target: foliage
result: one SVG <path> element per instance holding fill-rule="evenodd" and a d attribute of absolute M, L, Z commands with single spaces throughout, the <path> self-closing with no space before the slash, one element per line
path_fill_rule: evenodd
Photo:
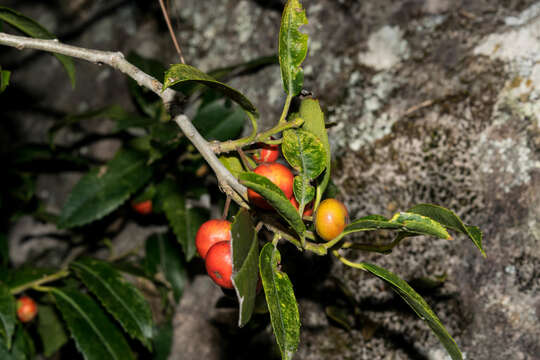
<path fill-rule="evenodd" d="M 11 209 L 0 237 L 0 357 L 7 359 L 30 358 L 36 351 L 48 357 L 73 344 L 85 359 L 101 359 L 166 358 L 171 348 L 173 306 L 180 301 L 190 276 L 198 272 L 195 239 L 196 230 L 209 218 L 210 209 L 200 206 L 204 197 L 216 205 L 224 198 L 214 185 L 215 180 L 202 156 L 185 138 L 171 119 L 174 114 L 158 96 L 129 79 L 128 86 L 137 113 L 133 113 L 116 104 L 62 117 L 51 128 L 44 144 L 24 146 L 6 157 L 8 183 L 13 184 L 0 200 Z M 339 235 L 325 243 L 313 232 L 313 217 L 303 215 L 305 207 L 312 202 L 315 212 L 324 197 L 333 197 L 330 182 L 332 156 L 323 112 L 318 101 L 310 97 L 301 98 L 299 107 L 291 111 L 292 98 L 300 94 L 304 86 L 302 66 L 308 51 L 308 36 L 299 29 L 308 22 L 300 0 L 288 0 L 285 5 L 279 31 L 278 58 L 286 98 L 281 118 L 271 130 L 258 132 L 259 112 L 245 95 L 221 81 L 226 74 L 234 73 L 234 68 L 218 69 L 208 74 L 191 65 L 175 64 L 167 69 L 157 60 L 129 53 L 128 60 L 145 72 L 163 81 L 163 91 L 169 87 L 199 101 L 192 123 L 202 136 L 225 149 L 219 160 L 239 184 L 257 192 L 273 207 L 274 211 L 241 208 L 233 217 L 231 232 L 233 300 L 238 308 L 238 327 L 250 326 L 256 313 L 267 312 L 282 359 L 291 359 L 299 346 L 301 323 L 293 284 L 281 264 L 280 246 L 288 241 L 300 250 L 320 255 L 332 255 L 345 265 L 368 272 L 389 284 L 433 331 L 454 360 L 463 359 L 458 346 L 426 301 L 406 282 L 391 272 L 374 264 L 350 261 L 342 255 L 341 248 L 388 254 L 405 238 L 423 235 L 450 240 L 449 229 L 467 236 L 485 257 L 481 232 L 476 226 L 467 225 L 452 211 L 433 204 L 418 204 L 389 218 L 373 214 L 351 221 Z M 82 248 L 83 254 L 53 268 L 41 268 L 31 264 L 17 268 L 10 264 L 6 233 L 13 221 L 25 213 L 57 226 L 70 244 Z M 57 134 L 64 129 L 73 129 L 90 119 L 108 119 L 117 124 L 111 133 L 98 136 L 98 140 L 112 135 L 123 143 L 114 157 L 105 163 L 79 156 L 80 147 L 96 139 L 84 139 L 67 148 L 56 143 Z M 56 172 L 77 170 L 84 173 L 69 195 L 59 214 L 49 214 L 35 196 L 35 182 L 43 167 L 33 166 L 42 162 Z M 253 160 L 245 155 L 264 144 L 280 144 L 284 160 L 294 171 L 293 194 L 300 207 L 295 207 L 279 187 L 267 178 L 252 172 Z M 143 244 L 135 244 L 126 254 L 117 254 L 110 240 L 115 234 L 110 229 L 125 221 L 135 221 L 143 225 L 157 225 L 168 229 L 152 233 Z M 18 323 L 15 316 L 15 296 L 26 292 L 37 299 L 40 310 L 35 332 L 29 332 Z M 0 20 L 32 37 L 50 39 L 55 37 L 35 21 L 11 9 L 0 7 Z M 395 233 L 395 240 L 386 244 L 359 244 L 346 240 L 351 233 L 380 230 Z M 150 289 L 161 299 L 157 311 L 163 320 L 157 323 L 143 289 Z M 130 202 L 151 201 L 153 212 L 145 217 L 130 209 Z M 275 56 L 237 65 L 241 70 L 275 64 Z M 327 308 L 327 315 L 345 327 L 349 327 L 341 308 Z M 10 91 L 10 71 L 0 68 L 0 93 Z M 66 70 L 74 86 L 75 77 L 72 59 L 56 54 Z M 252 133 L 239 139 L 248 117 Z M 265 241 L 265 235 L 272 236 L 273 242 Z M 262 293 L 258 293 L 259 280 L 262 284 Z"/>

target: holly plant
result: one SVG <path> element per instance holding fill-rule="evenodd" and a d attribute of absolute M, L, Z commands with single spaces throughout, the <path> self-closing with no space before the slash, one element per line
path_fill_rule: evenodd
<path fill-rule="evenodd" d="M 433 331 L 453 360 L 463 359 L 458 346 L 426 301 L 405 281 L 387 269 L 368 262 L 354 262 L 345 257 L 356 251 L 388 255 L 405 239 L 423 235 L 450 240 L 449 230 L 467 236 L 485 257 L 479 228 L 464 224 L 453 211 L 434 204 L 419 204 L 388 217 L 371 214 L 350 221 L 347 207 L 335 197 L 340 191 L 331 183 L 332 157 L 325 117 L 318 100 L 304 89 L 302 64 L 308 52 L 308 36 L 299 29 L 308 22 L 300 0 L 288 0 L 284 8 L 279 31 L 278 58 L 285 98 L 282 114 L 272 127 L 259 132 L 259 111 L 245 95 L 222 82 L 241 72 L 256 72 L 259 68 L 277 63 L 273 56 L 206 73 L 184 62 L 165 68 L 160 62 L 131 53 L 125 58 L 120 54 L 64 45 L 38 23 L 11 9 L 0 7 L 0 20 L 27 36 L 0 33 L 0 44 L 20 48 L 32 48 L 52 52 L 63 65 L 75 87 L 75 74 L 72 57 L 112 66 L 128 76 L 130 94 L 138 113 L 131 113 L 116 104 L 59 118 L 51 128 L 47 143 L 23 147 L 6 156 L 8 181 L 16 185 L 2 195 L 2 203 L 13 209 L 5 221 L 6 227 L 24 213 L 57 226 L 75 251 L 66 253 L 62 263 L 52 268 L 31 264 L 14 268 L 6 256 L 7 242 L 6 229 L 0 236 L 2 243 L 2 276 L 0 284 L 1 359 L 21 359 L 38 352 L 50 356 L 69 347 L 68 333 L 85 359 L 114 359 L 161 358 L 170 350 L 170 321 L 174 304 L 180 300 L 193 263 L 204 261 L 208 275 L 238 306 L 238 327 L 245 327 L 256 313 L 267 312 L 282 359 L 292 359 L 300 343 L 300 316 L 292 282 L 281 267 L 283 246 L 293 246 L 300 252 L 331 257 L 354 270 L 363 270 L 387 283 Z M 113 158 L 105 163 L 83 156 L 80 148 L 104 137 L 90 134 L 71 146 L 57 144 L 56 137 L 60 131 L 77 131 L 79 124 L 92 118 L 108 118 L 116 125 L 109 135 L 123 144 Z M 58 171 L 85 171 L 71 192 L 59 215 L 48 213 L 34 193 L 36 176 L 41 172 L 38 163 Z M 168 224 L 168 230 L 151 234 L 143 244 L 119 254 L 112 239 L 118 232 L 116 223 L 132 219 L 142 224 Z M 361 243 L 349 234 L 381 230 L 394 234 L 393 240 L 385 244 Z M 224 209 L 222 218 L 212 219 L 200 199 L 205 196 Z M 1 96 L 9 95 L 10 71 L 1 68 Z M 148 291 L 162 300 L 157 310 L 151 311 Z M 240 138 L 247 118 L 249 124 L 248 135 Z M 19 297 L 34 305 L 23 309 Z M 156 322 L 156 311 L 168 321 Z M 30 326 L 37 311 L 37 324 Z M 184 113 L 195 114 L 191 121 Z M 35 346 L 34 336 L 42 340 Z"/>

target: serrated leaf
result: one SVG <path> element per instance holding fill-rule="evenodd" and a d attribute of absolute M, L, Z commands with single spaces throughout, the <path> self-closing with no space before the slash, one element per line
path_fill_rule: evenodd
<path fill-rule="evenodd" d="M 302 175 L 294 176 L 293 187 L 293 192 L 296 199 L 300 205 L 307 204 L 312 201 L 315 195 L 315 188 L 310 184 L 308 179 Z"/>
<path fill-rule="evenodd" d="M 402 225 L 408 231 L 424 235 L 429 235 L 448 240 L 452 239 L 445 228 L 439 223 L 431 218 L 413 213 L 405 212 L 399 212 L 392 217 L 389 222 Z"/>
<path fill-rule="evenodd" d="M 64 327 L 52 306 L 44 305 L 40 305 L 38 315 L 38 323 L 37 330 L 40 336 L 43 348 L 44 354 L 46 357 L 50 357 L 60 349 L 68 340 Z"/>
<path fill-rule="evenodd" d="M 195 239 L 196 233 L 198 229 L 208 218 L 208 214 L 206 210 L 199 208 L 194 208 L 188 209 L 186 205 L 185 197 L 178 184 L 171 179 L 167 179 L 157 186 L 157 192 L 164 212 L 177 238 L 183 249 L 186 261 L 190 261 L 196 254 Z"/>
<path fill-rule="evenodd" d="M 9 271 L 5 282 L 8 287 L 12 290 L 16 289 L 15 288 L 24 286 L 39 279 L 52 274 L 58 271 L 57 269 L 53 268 L 40 268 L 28 266 L 24 266 Z"/>
<path fill-rule="evenodd" d="M 113 211 L 148 181 L 152 174 L 152 169 L 146 165 L 146 156 L 132 150 L 122 149 L 117 152 L 114 158 L 104 166 L 93 170 L 81 178 L 70 194 L 67 201 L 62 210 L 58 224 L 59 228 L 69 228 L 86 224 L 103 217 Z"/>
<path fill-rule="evenodd" d="M 256 289 L 259 276 L 258 265 L 258 242 L 254 224 L 248 211 L 242 208 L 237 214 L 231 226 L 232 244 L 232 252 L 233 270 L 232 281 L 235 289 L 239 304 L 239 318 L 238 323 L 239 327 L 243 327 L 250 319 L 255 306 L 256 293 Z"/>
<path fill-rule="evenodd" d="M 474 244 L 481 252 L 485 258 L 486 254 L 482 246 L 482 233 L 478 227 L 474 226 L 465 225 L 459 217 L 452 211 L 443 207 L 431 204 L 417 204 L 406 212 L 414 213 L 428 217 L 451 229 L 458 231 L 468 236 L 472 240 Z"/>
<path fill-rule="evenodd" d="M 426 322 L 439 339 L 453 360 L 462 360 L 462 356 L 458 346 L 454 340 L 450 335 L 437 316 L 421 296 L 403 280 L 391 272 L 385 269 L 369 263 L 359 263 L 364 269 L 389 283 L 396 292 L 400 295 L 422 320 Z"/>
<path fill-rule="evenodd" d="M 300 66 L 304 60 L 307 54 L 308 44 L 308 35 L 300 32 L 299 27 L 308 23 L 307 17 L 299 0 L 288 0 L 283 11 L 279 35 L 279 60 L 283 84 L 285 92 L 290 96 L 294 96 L 300 93 L 303 85 L 303 71 Z"/>
<path fill-rule="evenodd" d="M 328 185 L 330 179 L 331 169 L 331 150 L 325 125 L 324 114 L 321 109 L 318 101 L 313 99 L 303 99 L 300 106 L 299 115 L 304 121 L 302 128 L 316 136 L 321 142 L 326 153 L 325 173 L 323 178 L 317 186 L 316 197 L 314 208 L 316 210 Z"/>
<path fill-rule="evenodd" d="M 101 360 L 105 359 L 118 360 L 125 360 L 134 359 L 129 346 L 124 337 L 117 327 L 110 321 L 96 302 L 91 298 L 78 291 L 53 288 L 51 292 L 55 299 L 58 307 L 74 339 L 78 349 L 83 355 L 86 360 Z"/>
<path fill-rule="evenodd" d="M 285 158 L 290 165 L 309 179 L 314 179 L 320 175 L 324 170 L 326 166 L 326 152 L 322 143 L 316 136 L 311 133 L 301 129 L 295 130 L 287 130 L 283 132 L 283 141 L 281 147 L 282 152 Z"/>
<path fill-rule="evenodd" d="M 279 251 L 272 243 L 268 243 L 261 249 L 259 264 L 262 282 L 270 314 L 271 323 L 276 340 L 280 349 L 283 360 L 291 359 L 298 347 L 300 334 L 300 322 L 298 308 L 292 285 L 287 275 L 278 269 L 281 258 Z"/>
<path fill-rule="evenodd" d="M 6 89 L 9 84 L 10 77 L 11 73 L 10 71 L 4 70 L 3 70 L 0 65 L 0 93 L 1 93 Z"/>
<path fill-rule="evenodd" d="M 18 12 L 6 7 L 0 6 L 0 19 L 13 26 L 22 32 L 34 38 L 47 39 L 55 39 L 56 37 L 50 33 L 41 25 L 33 20 Z M 74 89 L 76 80 L 75 77 L 75 70 L 73 62 L 71 58 L 67 56 L 55 53 L 54 55 L 63 65 L 71 81 L 72 86 Z"/>
<path fill-rule="evenodd" d="M 287 198 L 281 189 L 267 178 L 252 172 L 244 172 L 239 175 L 239 179 L 242 184 L 260 194 L 291 226 L 301 237 L 305 233 L 306 229 L 304 222 L 295 208 Z"/>
<path fill-rule="evenodd" d="M 21 325 L 17 326 L 11 351 L 11 355 L 14 360 L 29 360 L 34 359 L 35 352 L 35 348 L 32 339 L 28 333 Z"/>
<path fill-rule="evenodd" d="M 7 349 L 11 348 L 12 341 L 12 337 L 15 329 L 16 319 L 15 315 L 16 311 L 16 303 L 14 298 L 11 294 L 8 286 L 0 282 L 0 333 L 5 340 L 5 342 Z"/>
<path fill-rule="evenodd" d="M 204 137 L 208 140 L 213 140 L 224 141 L 236 138 L 241 134 L 246 120 L 244 112 L 239 107 L 235 106 L 233 107 L 225 105 L 222 100 L 215 100 L 200 108 L 192 120 L 193 124 L 201 134 Z"/>
<path fill-rule="evenodd" d="M 219 91 L 224 95 L 237 103 L 248 113 L 257 118 L 259 117 L 256 109 L 252 103 L 241 93 L 237 90 L 225 84 L 220 82 L 211 76 L 190 65 L 180 64 L 174 64 L 165 73 L 163 90 L 173 86 L 185 83 L 199 83 Z"/>
<path fill-rule="evenodd" d="M 161 272 L 171 286 L 174 295 L 175 301 L 179 301 L 182 295 L 184 287 L 187 282 L 187 273 L 181 257 L 181 251 L 171 239 L 164 234 L 155 234 L 146 239 L 146 250 L 145 269 L 149 274 L 154 275 Z"/>
<path fill-rule="evenodd" d="M 122 326 L 127 333 L 132 337 L 138 339 L 151 351 L 152 325 L 152 316 L 149 305 L 139 291 L 132 284 L 128 282 L 111 266 L 107 263 L 98 259 L 82 258 L 70 264 L 75 271 L 77 275 L 91 292 L 99 299 L 102 304 L 109 312 Z"/>

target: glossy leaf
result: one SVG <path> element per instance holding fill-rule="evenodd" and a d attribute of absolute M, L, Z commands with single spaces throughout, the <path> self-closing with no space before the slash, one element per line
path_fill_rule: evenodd
<path fill-rule="evenodd" d="M 310 184 L 308 179 L 301 175 L 294 177 L 293 185 L 293 189 L 294 195 L 299 204 L 307 204 L 312 201 L 315 195 L 315 188 Z"/>
<path fill-rule="evenodd" d="M 244 112 L 236 106 L 226 106 L 222 100 L 215 100 L 199 109 L 192 120 L 193 124 L 201 134 L 204 137 L 208 140 L 213 140 L 224 141 L 236 138 L 241 134 L 246 120 Z"/>
<path fill-rule="evenodd" d="M 219 91 L 224 95 L 237 103 L 247 112 L 258 118 L 257 111 L 253 104 L 241 93 L 237 90 L 232 88 L 227 85 L 220 82 L 211 76 L 190 65 L 180 64 L 174 64 L 165 72 L 163 91 L 169 87 L 185 83 L 199 83 Z"/>
<path fill-rule="evenodd" d="M 149 237 L 146 241 L 146 252 L 145 267 L 147 272 L 152 275 L 159 273 L 163 275 L 170 285 L 174 295 L 175 301 L 179 301 L 182 295 L 187 279 L 187 274 L 181 256 L 181 251 L 173 241 L 164 234 L 156 234 Z"/>
<path fill-rule="evenodd" d="M 129 346 L 124 337 L 117 327 L 113 324 L 94 300 L 88 296 L 78 291 L 54 288 L 50 291 L 56 300 L 56 304 L 74 339 L 78 349 L 83 355 L 86 360 L 101 360 L 105 359 L 118 360 L 125 360 L 134 359 Z"/>
<path fill-rule="evenodd" d="M 41 268 L 28 266 L 25 266 L 10 270 L 6 279 L 6 285 L 12 290 L 18 287 L 24 286 L 45 276 L 50 275 L 58 271 L 57 269 L 53 268 Z"/>
<path fill-rule="evenodd" d="M 238 156 L 232 155 L 223 155 L 219 157 L 220 162 L 230 171 L 233 176 L 238 177 L 240 173 L 241 173 L 245 171 L 241 161 Z"/>
<path fill-rule="evenodd" d="M 292 285 L 287 275 L 278 268 L 281 258 L 279 251 L 272 243 L 268 243 L 261 249 L 259 264 L 262 282 L 270 314 L 271 321 L 274 334 L 282 355 L 283 360 L 293 359 L 292 358 L 299 344 L 300 328 L 300 322 L 298 308 Z"/>
<path fill-rule="evenodd" d="M 402 212 L 395 214 L 389 222 L 402 225 L 403 225 L 406 230 L 412 232 L 424 235 L 429 235 L 448 240 L 452 239 L 445 228 L 439 223 L 427 217 L 413 213 L 406 212 Z"/>
<path fill-rule="evenodd" d="M 11 356 L 16 360 L 31 360 L 35 358 L 35 349 L 33 341 L 31 337 L 27 331 L 21 326 L 21 325 L 17 326 L 11 351 Z"/>
<path fill-rule="evenodd" d="M 169 321 L 154 329 L 155 334 L 153 341 L 154 349 L 153 360 L 168 360 L 171 351 L 173 340 L 173 328 L 172 323 L 173 322 Z"/>
<path fill-rule="evenodd" d="M 63 324 L 59 317 L 52 306 L 44 305 L 39 305 L 37 330 L 40 336 L 45 357 L 50 357 L 60 349 L 68 340 Z"/>
<path fill-rule="evenodd" d="M 361 218 L 352 222 L 345 227 L 344 231 L 344 235 L 349 234 L 354 232 L 374 230 L 382 229 L 386 229 L 397 230 L 402 229 L 402 225 L 395 223 L 390 223 L 389 220 L 382 216 L 378 215 L 369 215 Z"/>
<path fill-rule="evenodd" d="M 389 283 L 392 287 L 407 303 L 415 312 L 418 316 L 428 324 L 431 329 L 437 336 L 453 360 L 461 360 L 462 356 L 457 344 L 447 331 L 437 316 L 421 296 L 403 280 L 391 272 L 385 269 L 369 263 L 360 263 L 363 269 L 373 274 Z"/>
<path fill-rule="evenodd" d="M 189 261 L 196 255 L 195 238 L 198 228 L 208 219 L 208 213 L 204 210 L 200 208 L 187 208 L 184 195 L 179 185 L 172 180 L 167 179 L 158 185 L 157 191 L 163 209 L 168 220 L 179 243 L 181 244 L 186 260 Z"/>
<path fill-rule="evenodd" d="M 482 233 L 478 227 L 474 226 L 465 225 L 459 217 L 452 211 L 443 207 L 431 204 L 417 204 L 406 212 L 422 215 L 430 218 L 438 222 L 446 227 L 462 233 L 468 236 L 485 257 L 486 254 L 482 246 Z"/>
<path fill-rule="evenodd" d="M 291 226 L 301 237 L 305 233 L 306 229 L 304 222 L 295 208 L 286 197 L 282 190 L 267 178 L 252 172 L 244 172 L 239 175 L 239 179 L 242 184 L 260 194 Z"/>
<path fill-rule="evenodd" d="M 3 70 L 0 65 L 0 93 L 2 93 L 6 88 L 9 84 L 11 73 L 10 71 L 4 70 Z"/>
<path fill-rule="evenodd" d="M 298 130 L 288 130 L 283 132 L 283 141 L 281 147 L 282 153 L 289 164 L 295 169 L 303 174 L 309 179 L 314 179 L 320 175 L 324 170 L 326 165 L 326 152 L 322 143 L 316 136 L 309 132 L 300 129 Z"/>
<path fill-rule="evenodd" d="M 105 262 L 97 259 L 83 258 L 72 263 L 71 266 L 75 271 L 77 275 L 115 319 L 119 322 L 127 333 L 134 338 L 139 339 L 147 348 L 151 349 L 152 327 L 152 315 L 148 304 L 140 292 L 130 283 L 125 280 L 112 266 Z"/>
<path fill-rule="evenodd" d="M 306 15 L 299 0 L 288 0 L 283 11 L 279 36 L 279 59 L 284 89 L 288 95 L 293 96 L 299 94 L 302 89 L 303 83 L 303 71 L 300 66 L 304 60 L 307 54 L 308 44 L 308 35 L 301 33 L 299 27 L 308 23 Z"/>
<path fill-rule="evenodd" d="M 152 170 L 146 164 L 146 157 L 140 153 L 131 150 L 123 149 L 116 153 L 115 157 L 104 166 L 93 170 L 84 176 L 75 186 L 62 210 L 59 221 L 58 226 L 62 228 L 69 228 L 86 224 L 95 220 L 99 219 L 113 211 L 148 181 L 152 174 Z"/>
<path fill-rule="evenodd" d="M 11 295 L 10 290 L 4 283 L 0 283 L 0 335 L 5 339 L 5 343 L 8 349 L 12 348 L 11 347 L 12 341 L 12 337 L 15 329 L 16 319 L 16 303 L 14 297 Z"/>
<path fill-rule="evenodd" d="M 2 20 L 28 35 L 35 38 L 46 39 L 55 39 L 56 37 L 50 33 L 42 26 L 38 23 L 22 14 L 7 7 L 0 6 L 0 20 Z M 73 62 L 71 58 L 67 56 L 59 54 L 53 54 L 63 65 L 71 81 L 72 86 L 74 89 L 76 80 L 75 77 L 75 70 Z"/>
<path fill-rule="evenodd" d="M 321 109 L 318 101 L 313 99 L 303 99 L 300 106 L 299 115 L 304 121 L 302 128 L 316 136 L 321 142 L 326 153 L 326 159 L 324 176 L 322 180 L 318 183 L 316 193 L 316 198 L 314 206 L 314 210 L 317 208 L 328 185 L 330 179 L 331 169 L 331 151 L 327 133 L 325 126 L 324 114 Z"/>
<path fill-rule="evenodd" d="M 235 289 L 239 304 L 239 318 L 238 323 L 239 327 L 243 327 L 250 319 L 255 306 L 256 293 L 256 289 L 259 276 L 258 265 L 258 242 L 254 224 L 248 211 L 242 208 L 235 217 L 231 226 L 233 271 L 232 280 Z"/>

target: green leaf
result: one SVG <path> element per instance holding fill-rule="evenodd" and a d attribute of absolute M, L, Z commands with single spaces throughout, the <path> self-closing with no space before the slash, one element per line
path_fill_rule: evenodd
<path fill-rule="evenodd" d="M 224 105 L 222 100 L 215 100 L 199 109 L 193 120 L 193 124 L 201 134 L 204 137 L 208 140 L 213 140 L 224 141 L 236 138 L 241 134 L 246 120 L 244 112 L 239 108 L 235 106 L 233 107 Z"/>
<path fill-rule="evenodd" d="M 239 179 L 242 184 L 260 194 L 291 226 L 301 237 L 305 233 L 306 229 L 304 222 L 295 208 L 287 198 L 281 189 L 267 178 L 252 172 L 244 172 L 239 175 Z"/>
<path fill-rule="evenodd" d="M 46 357 L 50 357 L 60 349 L 68 340 L 63 324 L 52 306 L 44 305 L 39 304 L 38 323 L 37 330 L 40 336 L 43 348 L 44 354 Z"/>
<path fill-rule="evenodd" d="M 190 261 L 196 254 L 195 238 L 198 228 L 208 219 L 208 215 L 207 211 L 201 208 L 187 208 L 184 195 L 179 185 L 171 179 L 167 179 L 157 186 L 157 192 L 165 214 L 177 238 L 183 249 L 186 261 Z"/>
<path fill-rule="evenodd" d="M 402 225 L 395 223 L 390 223 L 385 217 L 378 215 L 369 215 L 361 218 L 352 222 L 345 227 L 343 234 L 346 235 L 354 232 L 376 230 L 382 229 L 397 230 L 402 229 Z"/>
<path fill-rule="evenodd" d="M 18 287 L 24 286 L 41 278 L 59 271 L 54 268 L 40 268 L 28 266 L 24 266 L 9 271 L 6 281 L 6 285 L 12 290 Z"/>
<path fill-rule="evenodd" d="M 461 360 L 462 356 L 458 346 L 454 340 L 447 331 L 437 316 L 421 296 L 403 280 L 391 272 L 385 269 L 369 263 L 359 263 L 363 269 L 388 282 L 392 287 L 407 303 L 416 313 L 419 317 L 427 323 L 431 329 L 437 336 L 453 360 Z"/>
<path fill-rule="evenodd" d="M 11 72 L 6 70 L 2 70 L 1 65 L 0 67 L 0 93 L 2 93 L 6 88 L 9 84 L 9 83 Z"/>
<path fill-rule="evenodd" d="M 295 177 L 293 183 L 293 189 L 294 195 L 299 204 L 307 204 L 312 201 L 315 195 L 315 188 L 309 184 L 309 180 L 305 177 L 301 175 Z"/>
<path fill-rule="evenodd" d="M 152 275 L 161 273 L 170 284 L 176 301 L 178 302 L 182 296 L 183 290 L 187 281 L 187 273 L 185 269 L 184 264 L 180 255 L 181 251 L 177 247 L 177 245 L 164 234 L 155 234 L 146 239 L 146 252 L 145 267 L 147 272 Z"/>
<path fill-rule="evenodd" d="M 152 316 L 149 305 L 139 291 L 130 283 L 125 280 L 112 266 L 105 262 L 97 259 L 84 258 L 71 263 L 71 266 L 75 271 L 77 275 L 115 319 L 121 324 L 124 329 L 131 337 L 138 339 L 151 351 L 152 325 Z"/>
<path fill-rule="evenodd" d="M 432 219 L 438 222 L 446 227 L 457 231 L 467 235 L 481 252 L 485 258 L 486 254 L 482 246 L 482 233 L 478 227 L 465 225 L 459 217 L 452 211 L 443 207 L 431 204 L 417 204 L 406 212 L 422 215 Z"/>
<path fill-rule="evenodd" d="M 241 173 L 245 171 L 241 161 L 237 155 L 223 155 L 219 157 L 220 162 L 234 175 L 232 176 L 238 177 Z"/>
<path fill-rule="evenodd" d="M 414 213 L 404 212 L 399 212 L 392 217 L 389 222 L 392 223 L 403 225 L 406 230 L 412 232 L 419 234 L 425 235 L 429 235 L 437 237 L 442 239 L 451 240 L 452 238 L 448 233 L 446 229 L 439 223 L 425 216 L 419 215 Z"/>
<path fill-rule="evenodd" d="M 232 250 L 233 272 L 232 280 L 239 303 L 239 319 L 238 323 L 239 327 L 243 327 L 250 319 L 255 306 L 256 290 L 258 279 L 258 242 L 254 224 L 248 211 L 242 208 L 235 217 L 231 227 L 232 241 Z"/>
<path fill-rule="evenodd" d="M 168 321 L 155 329 L 154 331 L 155 335 L 153 341 L 155 351 L 153 355 L 153 360 L 167 360 L 171 351 L 173 340 L 173 329 L 172 322 Z"/>
<path fill-rule="evenodd" d="M 0 6 L 0 19 L 13 26 L 22 32 L 34 38 L 47 39 L 53 39 L 57 38 L 38 23 L 22 14 L 6 7 Z M 53 54 L 63 65 L 71 81 L 72 86 L 74 89 L 76 80 L 75 77 L 75 70 L 73 62 L 71 58 L 67 56 L 59 54 Z"/>
<path fill-rule="evenodd" d="M 279 35 L 279 59 L 284 89 L 289 96 L 295 96 L 301 92 L 303 84 L 303 71 L 300 66 L 304 60 L 307 54 L 308 44 L 308 36 L 299 31 L 299 27 L 308 23 L 307 17 L 299 0 L 288 0 L 283 10 Z"/>
<path fill-rule="evenodd" d="M 57 305 L 74 339 L 78 349 L 83 355 L 86 360 L 101 360 L 105 359 L 120 360 L 134 359 L 129 346 L 124 337 L 117 327 L 111 322 L 96 302 L 91 298 L 78 291 L 54 288 L 50 290 L 54 297 Z"/>
<path fill-rule="evenodd" d="M 229 86 L 218 81 L 214 78 L 207 74 L 192 66 L 183 64 L 175 64 L 168 69 L 165 74 L 163 90 L 175 85 L 186 83 L 194 83 L 192 82 L 203 84 L 211 88 L 219 91 L 224 95 L 237 103 L 247 112 L 256 118 L 258 118 L 258 114 L 256 109 L 252 103 L 241 93 L 237 90 L 230 87 Z"/>
<path fill-rule="evenodd" d="M 267 303 L 269 309 L 272 326 L 276 340 L 280 349 L 283 360 L 291 359 L 298 347 L 300 334 L 300 322 L 298 308 L 292 285 L 287 275 L 278 269 L 281 258 L 279 251 L 272 243 L 268 243 L 261 249 L 259 264 L 262 281 Z"/>
<path fill-rule="evenodd" d="M 11 295 L 10 290 L 4 283 L 0 283 L 0 333 L 5 339 L 6 348 L 11 349 L 12 337 L 15 329 L 16 319 L 15 315 L 16 311 L 16 303 L 14 297 Z"/>
<path fill-rule="evenodd" d="M 317 186 L 316 197 L 314 208 L 315 210 L 317 208 L 328 185 L 330 179 L 331 169 L 331 150 L 325 125 L 324 114 L 321 109 L 318 101 L 313 99 L 303 99 L 300 106 L 299 115 L 304 121 L 302 128 L 316 136 L 322 142 L 326 155 L 326 160 L 324 177 Z"/>
<path fill-rule="evenodd" d="M 283 141 L 281 147 L 282 152 L 286 160 L 293 168 L 302 173 L 309 179 L 314 179 L 320 175 L 324 170 L 326 165 L 326 152 L 322 143 L 314 134 L 301 129 L 296 130 L 287 130 L 283 132 Z"/>
<path fill-rule="evenodd" d="M 29 360 L 34 359 L 35 351 L 34 345 L 32 339 L 26 330 L 21 326 L 17 326 L 13 343 L 11 354 L 15 360 Z"/>
<path fill-rule="evenodd" d="M 345 308 L 334 306 L 328 306 L 325 308 L 325 312 L 328 317 L 339 324 L 349 332 L 354 324 L 351 320 L 350 311 Z"/>
<path fill-rule="evenodd" d="M 146 165 L 146 157 L 140 153 L 130 150 L 122 149 L 117 152 L 115 157 L 104 166 L 93 170 L 84 176 L 75 186 L 62 210 L 59 221 L 58 226 L 62 228 L 69 228 L 86 224 L 103 217 L 113 211 L 148 181 L 152 174 L 152 169 Z"/>

